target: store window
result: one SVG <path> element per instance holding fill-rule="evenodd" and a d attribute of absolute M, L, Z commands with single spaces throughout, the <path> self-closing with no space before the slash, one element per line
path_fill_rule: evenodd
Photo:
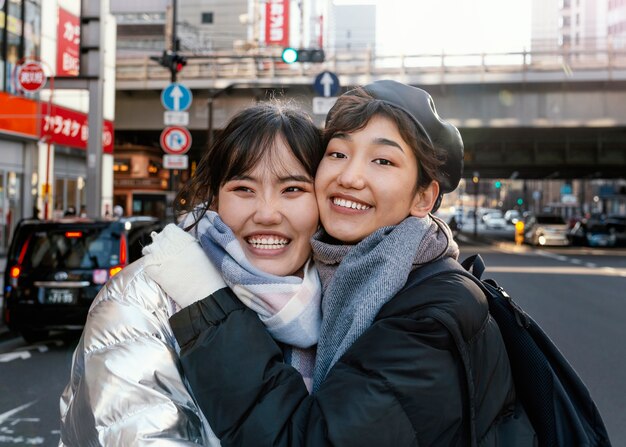
<path fill-rule="evenodd" d="M 53 218 L 61 218 L 63 215 L 74 214 L 78 215 L 81 210 L 85 208 L 86 202 L 85 182 L 83 177 L 79 177 L 73 178 L 55 178 L 54 200 L 53 204 L 54 208 Z"/>
<path fill-rule="evenodd" d="M 6 10 L 6 2 L 0 1 L 0 90 L 4 90 L 5 70 L 5 58 L 3 48 L 4 50 L 5 32 Z"/>
<path fill-rule="evenodd" d="M 40 0 L 25 0 L 24 7 L 24 28 L 23 32 L 24 38 L 24 57 L 29 58 L 38 59 L 40 56 L 41 38 L 41 9 Z"/>
<path fill-rule="evenodd" d="M 114 162 L 113 167 L 113 171 L 116 173 L 130 174 L 130 164 L 131 164 L 129 159 L 115 159 Z"/>
<path fill-rule="evenodd" d="M 20 195 L 22 178 L 22 174 L 12 171 L 0 171 L 0 253 L 5 253 L 10 241 L 11 229 L 14 228 L 16 223 L 22 218 L 20 205 L 21 201 Z"/>
<path fill-rule="evenodd" d="M 16 93 L 16 87 L 13 77 L 15 68 L 23 53 L 22 38 L 23 31 L 22 0 L 7 0 L 7 13 L 5 25 L 6 29 L 6 45 L 5 68 L 5 90 L 11 93 Z"/>
<path fill-rule="evenodd" d="M 41 41 L 41 0 L 0 0 L 0 89 L 16 94 L 16 87 L 14 77 L 16 65 L 24 58 L 38 59 L 40 55 Z"/>

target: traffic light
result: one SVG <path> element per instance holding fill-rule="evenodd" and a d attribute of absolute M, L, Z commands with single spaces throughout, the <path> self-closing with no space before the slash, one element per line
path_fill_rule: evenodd
<path fill-rule="evenodd" d="M 185 67 L 187 63 L 187 58 L 174 52 L 171 64 L 170 69 L 175 72 L 178 73 Z"/>
<path fill-rule="evenodd" d="M 175 52 L 169 51 L 163 51 L 162 56 L 152 56 L 149 58 L 157 62 L 162 66 L 170 70 L 173 75 L 177 74 L 185 67 L 187 63 L 187 58 Z"/>
<path fill-rule="evenodd" d="M 324 62 L 325 58 L 325 54 L 323 49 L 307 48 L 300 48 L 298 49 L 294 48 L 288 47 L 284 48 L 281 56 L 282 61 L 288 64 L 291 64 L 297 62 L 303 62 L 320 63 Z"/>
<path fill-rule="evenodd" d="M 523 199 L 524 198 L 518 198 L 517 200 L 517 204 L 518 206 L 522 206 L 524 202 Z"/>
<path fill-rule="evenodd" d="M 496 189 L 500 189 L 502 185 L 501 181 L 497 180 L 498 181 L 495 181 L 494 185 Z"/>

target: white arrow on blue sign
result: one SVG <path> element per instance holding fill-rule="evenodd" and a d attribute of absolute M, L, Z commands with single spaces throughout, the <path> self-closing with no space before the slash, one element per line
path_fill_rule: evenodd
<path fill-rule="evenodd" d="M 192 100 L 192 94 L 189 88 L 179 83 L 171 83 L 161 92 L 161 102 L 166 109 L 172 111 L 182 111 L 186 110 L 190 107 Z"/>
<path fill-rule="evenodd" d="M 340 86 L 339 80 L 336 74 L 328 71 L 324 71 L 317 75 L 314 82 L 314 88 L 318 95 L 325 97 L 335 96 L 339 92 Z"/>

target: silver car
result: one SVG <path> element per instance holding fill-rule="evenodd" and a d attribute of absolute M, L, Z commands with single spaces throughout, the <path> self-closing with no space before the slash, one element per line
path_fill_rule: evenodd
<path fill-rule="evenodd" d="M 564 218 L 558 215 L 536 215 L 529 216 L 525 222 L 524 235 L 524 241 L 532 245 L 539 246 L 547 246 L 554 245 L 565 246 L 570 244 L 568 237 L 568 226 Z"/>

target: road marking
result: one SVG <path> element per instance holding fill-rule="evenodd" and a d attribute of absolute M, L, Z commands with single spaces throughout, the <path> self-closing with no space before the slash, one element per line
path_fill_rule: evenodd
<path fill-rule="evenodd" d="M 586 267 L 568 266 L 553 267 L 541 266 L 488 266 L 486 270 L 487 273 L 495 272 L 508 273 L 525 273 L 548 274 L 586 275 L 613 276 L 626 276 L 626 269 L 613 269 L 609 270 L 605 268 L 601 269 L 596 268 L 592 269 Z"/>
<path fill-rule="evenodd" d="M 24 348 L 26 350 L 37 350 L 41 353 L 44 353 L 48 351 L 48 347 L 45 345 L 31 345 Z"/>
<path fill-rule="evenodd" d="M 27 359 L 31 357 L 31 354 L 27 351 L 15 351 L 17 352 L 13 352 L 2 354 L 0 354 L 0 362 L 9 362 L 18 359 Z"/>
<path fill-rule="evenodd" d="M 26 404 L 24 404 L 20 406 L 1 414 L 0 415 L 0 424 L 1 424 L 15 414 L 29 407 L 38 401 L 35 400 Z"/>

